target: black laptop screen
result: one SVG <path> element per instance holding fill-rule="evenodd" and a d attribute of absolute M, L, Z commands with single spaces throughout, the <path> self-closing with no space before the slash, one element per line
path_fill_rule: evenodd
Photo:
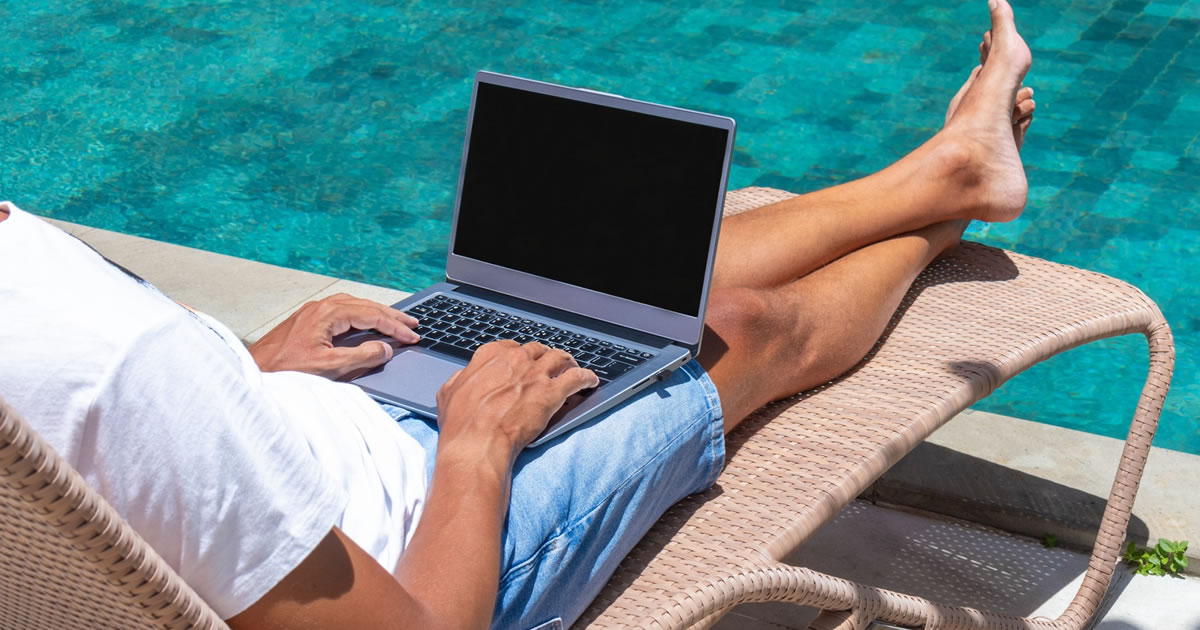
<path fill-rule="evenodd" d="M 699 315 L 716 205 L 721 186 L 728 132 L 723 129 L 556 97 L 488 83 L 478 83 L 453 248 L 455 254 L 693 316 Z"/>

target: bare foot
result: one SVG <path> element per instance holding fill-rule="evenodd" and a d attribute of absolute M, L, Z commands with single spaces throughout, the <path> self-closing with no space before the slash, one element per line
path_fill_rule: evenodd
<path fill-rule="evenodd" d="M 974 71 L 958 95 L 953 99 L 944 129 L 935 139 L 944 150 L 938 152 L 950 162 L 949 166 L 963 177 L 966 213 L 969 217 L 986 221 L 1009 221 L 1017 218 L 1024 209 L 1027 185 L 1018 150 L 1031 121 L 1033 108 L 1032 90 L 1026 91 L 1023 98 L 1018 97 L 1022 81 L 1032 62 L 1030 51 L 1016 30 L 1011 8 L 1005 0 L 989 0 L 992 27 L 981 46 L 982 65 Z"/>
<path fill-rule="evenodd" d="M 1023 86 L 1016 92 L 1012 112 L 1012 124 L 1014 140 L 1018 151 L 1022 148 L 1024 138 L 1031 124 L 1036 107 L 1036 103 L 1033 99 L 1034 91 L 1032 87 Z M 945 118 L 945 124 L 949 124 L 960 102 L 978 76 L 987 60 L 991 44 L 991 32 L 987 31 L 984 35 L 979 47 L 980 55 L 980 65 L 974 68 L 968 78 L 956 93 L 949 104 Z"/>

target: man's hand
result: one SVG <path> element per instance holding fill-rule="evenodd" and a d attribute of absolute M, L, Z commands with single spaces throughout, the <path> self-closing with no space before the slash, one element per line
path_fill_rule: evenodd
<path fill-rule="evenodd" d="M 438 392 L 439 449 L 458 447 L 496 449 L 509 458 L 509 466 L 519 452 L 543 431 L 549 419 L 564 403 L 567 397 L 584 389 L 599 385 L 595 373 L 578 366 L 568 353 L 535 342 L 521 345 L 511 339 L 485 344 L 478 349 L 468 366 L 451 377 Z"/>
<path fill-rule="evenodd" d="M 334 347 L 332 338 L 353 328 L 362 330 L 373 329 L 391 337 L 401 344 L 413 344 L 421 339 L 413 330 L 418 324 L 416 319 L 398 310 L 367 300 L 344 294 L 337 294 L 318 301 L 307 303 L 248 349 L 262 371 L 300 371 L 334 379 L 356 370 L 376 367 L 393 357 L 393 347 L 383 340 L 367 341 L 356 347 Z"/>

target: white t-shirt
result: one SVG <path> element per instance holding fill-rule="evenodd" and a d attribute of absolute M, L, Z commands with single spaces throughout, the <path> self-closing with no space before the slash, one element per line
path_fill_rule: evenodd
<path fill-rule="evenodd" d="M 80 241 L 5 202 L 10 218 L 0 222 L 0 395 L 22 414 L 223 618 L 230 618 L 256 601 L 300 563 L 335 524 L 390 571 L 394 569 L 419 517 L 426 490 L 423 449 L 358 388 L 298 372 L 262 373 L 234 334 L 211 318 L 196 315 L 117 269 Z"/>

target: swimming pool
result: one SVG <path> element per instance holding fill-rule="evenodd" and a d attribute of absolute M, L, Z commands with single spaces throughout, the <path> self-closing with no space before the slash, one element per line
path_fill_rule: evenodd
<path fill-rule="evenodd" d="M 920 143 L 940 125 L 946 103 L 975 63 L 975 47 L 986 24 L 986 3 L 726 0 L 688 3 L 640 1 L 455 2 L 367 0 L 230 0 L 214 3 L 161 0 L 0 0 L 5 63 L 0 68 L 0 197 L 54 217 L 307 270 L 412 290 L 440 277 L 473 72 L 484 68 L 734 116 L 740 122 L 731 186 L 766 185 L 802 192 L 858 177 L 883 167 Z M 1159 303 L 1175 330 L 1179 361 L 1156 444 L 1200 454 L 1200 382 L 1196 368 L 1200 339 L 1200 275 L 1192 270 L 1200 245 L 1200 2 L 1124 0 L 1031 2 L 1015 2 L 1020 27 L 1034 51 L 1038 116 L 1024 151 L 1031 188 L 1027 213 L 1014 223 L 973 227 L 968 235 L 984 242 L 1114 275 L 1138 285 Z M 979 408 L 1119 437 L 1130 416 L 1145 368 L 1145 342 L 1126 339 L 1097 344 L 1058 357 L 1007 384 Z"/>

